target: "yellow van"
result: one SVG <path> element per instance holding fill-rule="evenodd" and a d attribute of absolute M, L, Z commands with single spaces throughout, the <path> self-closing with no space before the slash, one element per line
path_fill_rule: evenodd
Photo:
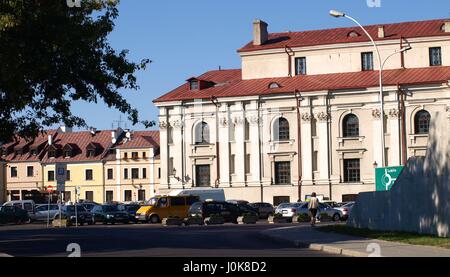
<path fill-rule="evenodd" d="M 191 205 L 196 202 L 200 202 L 200 198 L 198 196 L 186 195 L 184 196 L 157 196 L 152 198 L 136 212 L 136 220 L 140 222 L 147 222 L 156 223 L 160 222 L 164 218 L 173 217 L 184 218 L 188 217 L 188 211 Z"/>

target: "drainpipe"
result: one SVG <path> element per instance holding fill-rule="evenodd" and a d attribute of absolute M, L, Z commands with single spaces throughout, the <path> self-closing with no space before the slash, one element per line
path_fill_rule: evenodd
<path fill-rule="evenodd" d="M 261 194 L 261 202 L 264 202 L 264 189 L 262 180 L 263 172 L 262 174 L 263 167 L 262 162 L 263 164 L 262 145 L 261 135 L 262 133 L 262 125 L 259 121 L 260 119 L 261 121 L 261 98 L 259 95 L 258 99 L 258 145 L 259 153 L 258 153 L 260 161 L 259 166 L 259 178 Z"/>
<path fill-rule="evenodd" d="M 288 76 L 291 77 L 292 77 L 292 62 L 291 57 L 295 55 L 294 54 L 292 50 L 289 46 L 285 46 L 285 52 L 288 56 Z"/>
<path fill-rule="evenodd" d="M 220 161 L 219 142 L 219 120 L 218 116 L 220 104 L 218 102 L 217 97 L 213 96 L 210 99 L 212 103 L 216 106 L 216 141 L 215 145 L 216 147 L 216 174 L 215 187 L 218 188 L 220 184 Z"/>
<path fill-rule="evenodd" d="M 296 99 L 297 117 L 297 122 L 298 126 L 297 131 L 297 138 L 298 154 L 297 152 L 298 158 L 298 167 L 297 165 L 298 171 L 298 199 L 301 200 L 302 198 L 301 188 L 302 182 L 302 162 L 301 158 L 302 154 L 301 149 L 301 122 L 300 109 L 300 105 L 302 100 L 300 92 L 296 89 L 294 92 L 294 95 Z"/>
<path fill-rule="evenodd" d="M 405 103 L 404 101 L 406 96 L 406 92 L 402 90 L 401 86 L 397 83 L 397 91 L 399 99 L 399 105 L 400 121 L 401 135 L 400 133 L 401 141 L 401 163 L 404 167 L 406 165 L 407 157 L 407 152 L 406 131 L 406 114 Z"/>

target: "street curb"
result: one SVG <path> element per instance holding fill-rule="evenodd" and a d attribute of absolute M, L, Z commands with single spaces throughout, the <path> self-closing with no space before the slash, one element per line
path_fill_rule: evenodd
<path fill-rule="evenodd" d="M 357 251 L 340 248 L 323 244 L 312 243 L 308 243 L 298 240 L 291 240 L 275 236 L 270 235 L 263 231 L 259 233 L 261 238 L 268 239 L 274 242 L 288 243 L 298 248 L 305 248 L 313 250 L 320 251 L 332 254 L 344 256 L 349 257 L 368 257 L 368 254 Z"/>

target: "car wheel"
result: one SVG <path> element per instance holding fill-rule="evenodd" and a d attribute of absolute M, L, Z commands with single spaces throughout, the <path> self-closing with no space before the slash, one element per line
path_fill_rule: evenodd
<path fill-rule="evenodd" d="M 332 221 L 340 221 L 341 218 L 339 214 L 337 212 L 336 214 L 334 214 L 332 219 L 334 220 Z"/>
<path fill-rule="evenodd" d="M 160 222 L 159 216 L 155 215 L 152 215 L 150 218 L 150 222 L 153 224 L 159 223 L 159 220 Z"/>

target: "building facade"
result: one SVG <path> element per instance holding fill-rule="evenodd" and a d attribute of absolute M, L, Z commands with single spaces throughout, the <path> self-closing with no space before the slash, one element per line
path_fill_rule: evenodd
<path fill-rule="evenodd" d="M 160 191 L 169 191 L 176 188 L 207 187 L 223 187 L 227 198 L 277 203 L 304 199 L 313 192 L 326 198 L 338 201 L 353 200 L 359 192 L 375 190 L 374 168 L 383 165 L 382 153 L 384 149 L 386 166 L 404 165 L 410 156 L 425 156 L 431 114 L 438 112 L 450 115 L 450 20 L 435 20 L 392 24 L 365 27 L 378 43 L 382 61 L 385 60 L 383 84 L 384 115 L 381 115 L 378 75 L 379 63 L 369 38 L 358 28 L 343 28 L 327 30 L 268 34 L 267 23 L 258 20 L 253 23 L 254 39 L 238 51 L 242 61 L 242 69 L 210 71 L 200 76 L 188 79 L 185 84 L 153 101 L 160 111 L 161 178 Z M 407 51 L 397 53 L 407 47 Z M 383 139 L 386 146 L 382 150 Z"/>
<path fill-rule="evenodd" d="M 159 171 L 159 133 L 155 131 L 134 131 L 120 129 L 101 131 L 96 130 L 73 132 L 68 128 L 62 127 L 57 130 L 47 131 L 31 141 L 21 138 L 2 146 L 2 158 L 4 162 L 5 184 L 4 182 L 5 200 L 22 200 L 31 199 L 38 203 L 47 203 L 49 195 L 47 191 L 51 186 L 56 192 L 52 196 L 52 201 L 57 201 L 59 191 L 63 200 L 73 202 L 81 200 L 92 201 L 100 203 L 115 201 L 137 201 L 138 197 L 121 197 L 124 193 L 129 194 L 128 190 L 139 195 L 140 199 L 145 200 L 150 196 L 158 193 L 158 176 L 155 172 Z M 111 177 L 109 170 L 113 164 L 123 164 L 120 156 L 122 148 L 129 149 L 130 155 L 138 149 L 142 159 L 138 162 L 141 176 L 136 185 L 140 190 L 131 189 L 135 180 L 129 184 L 125 181 L 121 181 L 121 176 L 113 174 Z M 111 196 L 110 191 L 111 183 L 117 190 L 117 194 Z"/>

